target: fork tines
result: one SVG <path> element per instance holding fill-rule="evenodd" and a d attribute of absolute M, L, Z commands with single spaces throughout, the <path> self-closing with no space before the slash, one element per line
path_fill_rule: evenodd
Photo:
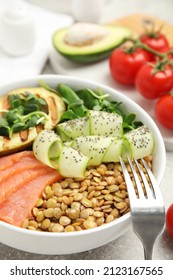
<path fill-rule="evenodd" d="M 144 199 L 151 198 L 155 199 L 157 195 L 158 196 L 161 196 L 160 190 L 158 188 L 156 181 L 152 172 L 147 163 L 142 158 L 141 162 L 143 166 L 136 160 L 135 159 L 133 164 L 129 157 L 128 159 L 127 157 L 127 163 L 128 161 L 135 183 L 135 187 L 134 185 L 124 162 L 120 156 L 120 161 L 122 168 L 122 169 L 126 183 L 130 199 L 132 199 L 136 198 L 136 194 L 135 189 L 136 186 L 137 194 L 137 198 Z"/>

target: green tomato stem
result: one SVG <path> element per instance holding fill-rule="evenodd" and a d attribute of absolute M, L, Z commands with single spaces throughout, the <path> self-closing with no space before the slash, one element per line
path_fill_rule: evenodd
<path fill-rule="evenodd" d="M 139 39 L 137 40 L 131 38 L 128 38 L 124 39 L 124 40 L 122 44 L 126 43 L 124 42 L 128 42 L 128 41 L 133 43 L 134 45 L 134 46 L 129 48 L 129 50 L 135 50 L 137 48 L 141 48 L 162 58 L 166 58 L 169 53 L 171 53 L 170 51 L 165 53 L 164 54 L 157 51 L 149 47 L 145 44 L 140 41 Z M 172 52 L 173 54 L 173 51 Z"/>
<path fill-rule="evenodd" d="M 164 54 L 157 51 L 149 47 L 145 44 L 140 41 L 138 45 L 138 46 L 147 51 L 151 53 L 155 54 L 155 55 L 160 57 L 163 58 L 167 57 L 167 53 Z"/>

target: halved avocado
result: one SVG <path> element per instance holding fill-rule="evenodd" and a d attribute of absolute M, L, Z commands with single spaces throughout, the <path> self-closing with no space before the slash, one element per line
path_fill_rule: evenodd
<path fill-rule="evenodd" d="M 21 88 L 15 89 L 1 97 L 0 98 L 0 110 L 7 109 L 9 109 L 10 104 L 9 103 L 9 95 L 20 95 L 24 96 L 25 92 L 29 92 L 33 94 L 37 97 L 41 98 L 45 100 L 47 104 L 48 118 L 45 123 L 44 125 L 37 125 L 36 127 L 32 127 L 26 130 L 22 131 L 18 133 L 14 133 L 11 138 L 9 138 L 5 136 L 0 136 L 0 156 L 1 156 L 15 152 L 19 151 L 30 146 L 40 131 L 44 129 L 52 129 L 56 126 L 65 110 L 65 105 L 62 99 L 57 95 L 41 87 L 35 87 L 31 88 Z"/>
<path fill-rule="evenodd" d="M 121 44 L 124 39 L 132 36 L 132 33 L 128 28 L 120 26 L 114 26 L 104 25 L 103 27 L 108 31 L 108 35 L 97 41 L 91 44 L 83 46 L 78 46 L 72 45 L 67 43 L 65 39 L 67 33 L 69 29 L 69 27 L 64 29 L 59 30 L 54 33 L 52 41 L 55 49 L 62 55 L 67 58 L 74 61 L 81 63 L 87 63 L 99 61 L 108 57 L 113 50 L 119 45 Z"/>

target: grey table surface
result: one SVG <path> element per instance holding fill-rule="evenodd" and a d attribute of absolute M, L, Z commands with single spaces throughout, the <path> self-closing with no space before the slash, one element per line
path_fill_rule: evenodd
<path fill-rule="evenodd" d="M 115 240 L 101 247 L 77 254 L 63 255 L 54 255 L 56 256 L 34 254 L 18 250 L 7 246 L 3 244 L 0 244 L 0 260 L 27 260 L 31 259 L 46 260 L 84 260 L 122 260 L 138 260 L 143 259 L 143 250 L 140 242 L 133 232 L 132 228 L 122 236 Z M 157 16 L 172 23 L 173 23 L 172 11 L 173 11 L 173 0 L 147 0 L 143 1 L 135 0 L 107 0 L 107 5 L 105 11 L 102 17 L 102 21 L 111 20 L 132 13 L 142 12 Z M 164 198 L 166 209 L 173 201 L 173 176 L 172 172 L 173 168 L 173 152 L 166 152 L 167 157 L 165 174 L 161 184 L 161 188 Z M 153 256 L 153 259 L 162 260 L 173 260 L 173 238 L 170 238 L 165 230 L 155 244 Z M 47 1 L 29 0 L 38 4 L 46 5 L 49 9 L 54 9 L 54 0 L 50 0 L 50 6 L 48 6 Z M 48 61 L 42 73 L 47 73 L 49 74 L 54 73 Z"/>

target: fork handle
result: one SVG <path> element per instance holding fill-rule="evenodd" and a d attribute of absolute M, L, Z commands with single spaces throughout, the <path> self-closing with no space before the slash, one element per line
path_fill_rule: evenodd
<path fill-rule="evenodd" d="M 144 259 L 147 260 L 152 260 L 153 246 L 149 247 L 151 248 L 145 246 L 144 244 L 143 248 L 144 246 Z"/>

